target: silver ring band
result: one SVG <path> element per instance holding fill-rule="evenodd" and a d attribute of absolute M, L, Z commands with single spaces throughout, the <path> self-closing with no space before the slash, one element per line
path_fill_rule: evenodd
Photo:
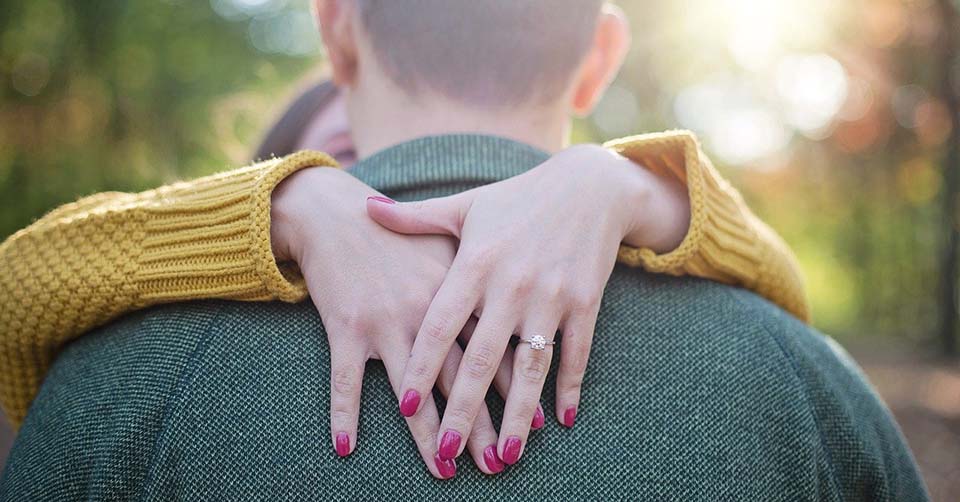
<path fill-rule="evenodd" d="M 519 343 L 526 343 L 530 344 L 531 349 L 541 351 L 545 350 L 545 347 L 555 345 L 555 341 L 547 341 L 546 338 L 541 335 L 536 335 L 529 338 L 525 338 L 521 337 L 519 340 Z"/>

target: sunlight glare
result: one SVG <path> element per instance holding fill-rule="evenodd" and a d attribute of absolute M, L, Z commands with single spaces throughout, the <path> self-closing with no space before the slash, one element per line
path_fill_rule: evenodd
<path fill-rule="evenodd" d="M 824 54 L 787 55 L 779 64 L 777 70 L 777 90 L 783 102 L 784 115 L 787 122 L 802 132 L 813 133 L 824 128 L 834 119 L 845 103 L 848 93 L 848 83 L 846 74 L 841 64 L 834 59 Z"/>

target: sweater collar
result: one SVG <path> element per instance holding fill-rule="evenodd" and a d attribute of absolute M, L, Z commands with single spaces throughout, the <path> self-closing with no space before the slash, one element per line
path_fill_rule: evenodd
<path fill-rule="evenodd" d="M 451 193 L 503 180 L 525 172 L 548 159 L 549 154 L 529 145 L 502 137 L 472 134 L 452 134 L 419 138 L 383 150 L 359 162 L 350 169 L 352 175 L 379 191 L 402 198 L 408 192 L 430 187 Z"/>

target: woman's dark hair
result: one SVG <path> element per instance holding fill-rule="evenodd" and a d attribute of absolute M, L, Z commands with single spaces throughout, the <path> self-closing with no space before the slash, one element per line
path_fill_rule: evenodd
<path fill-rule="evenodd" d="M 277 121 L 268 130 L 255 153 L 254 160 L 260 160 L 288 155 L 297 151 L 303 133 L 314 117 L 333 100 L 337 93 L 335 85 L 330 81 L 325 81 L 311 87 L 295 99 L 286 109 Z"/>

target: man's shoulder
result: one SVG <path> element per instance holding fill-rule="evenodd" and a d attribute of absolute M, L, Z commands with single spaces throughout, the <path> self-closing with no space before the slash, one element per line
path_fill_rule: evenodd
<path fill-rule="evenodd" d="M 911 455 L 894 420 L 857 365 L 836 342 L 751 291 L 697 279 L 656 276 L 623 268 L 612 275 L 596 336 L 625 336 L 624 327 L 641 340 L 630 348 L 651 379 L 685 390 L 676 398 L 699 396 L 688 413 L 710 413 L 723 420 L 712 420 L 714 431 L 749 442 L 754 435 L 767 436 L 754 450 L 761 457 L 760 449 L 774 447 L 793 452 L 787 458 L 773 454 L 770 459 L 794 458 L 797 462 L 786 469 L 805 468 L 822 483 L 823 493 L 840 493 L 853 501 L 867 494 L 871 500 L 923 500 L 924 490 Z M 601 350 L 616 350 L 616 343 Z M 656 391 L 670 398 L 670 392 Z"/>
<path fill-rule="evenodd" d="M 654 341 L 660 358 L 677 361 L 706 376 L 718 376 L 716 362 L 723 362 L 722 367 L 742 375 L 755 375 L 764 371 L 772 371 L 771 378 L 761 383 L 765 386 L 775 386 L 786 392 L 810 393 L 804 400 L 813 407 L 815 400 L 832 397 L 811 388 L 841 382 L 845 393 L 853 389 L 873 393 L 861 371 L 836 342 L 765 299 L 747 290 L 695 278 L 654 275 L 628 269 L 619 270 L 611 276 L 598 325 L 598 336 L 629 330 L 637 337 Z"/>

